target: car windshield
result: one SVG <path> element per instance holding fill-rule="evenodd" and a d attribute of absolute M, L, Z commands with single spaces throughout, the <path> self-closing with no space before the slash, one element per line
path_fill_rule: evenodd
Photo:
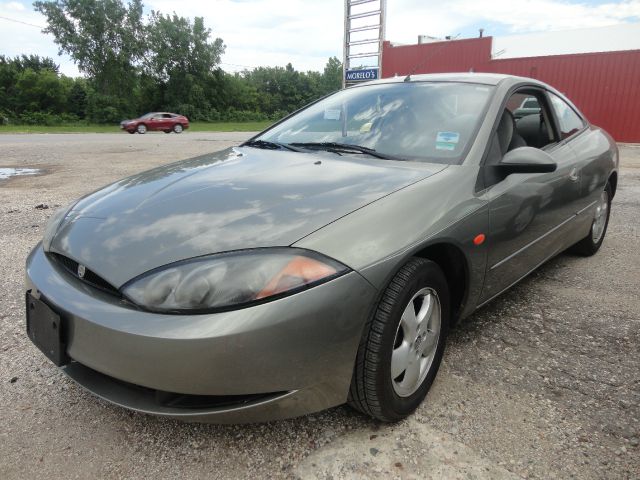
<path fill-rule="evenodd" d="M 138 118 L 143 119 L 147 119 L 151 118 L 156 115 L 155 113 L 151 112 L 152 113 L 148 113 Z"/>
<path fill-rule="evenodd" d="M 276 126 L 255 140 L 282 146 L 294 146 L 300 148 L 333 148 L 347 144 L 359 147 L 362 154 L 374 152 L 378 157 L 453 164 L 461 162 L 467 146 L 474 138 L 494 87 L 477 84 L 449 82 L 403 82 L 397 83 L 370 85 L 343 90 L 312 105 Z"/>

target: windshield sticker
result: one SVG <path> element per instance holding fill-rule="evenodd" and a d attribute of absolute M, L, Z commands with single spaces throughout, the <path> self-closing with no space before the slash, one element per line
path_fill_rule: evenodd
<path fill-rule="evenodd" d="M 460 136 L 458 132 L 451 132 L 448 131 L 444 132 L 437 132 L 435 149 L 442 150 L 451 151 L 455 150 L 456 146 L 459 141 L 459 136 Z"/>
<path fill-rule="evenodd" d="M 454 132 L 447 131 L 443 132 L 437 132 L 436 142 L 442 142 L 456 144 L 459 142 L 459 138 L 460 136 L 458 132 Z"/>
<path fill-rule="evenodd" d="M 436 142 L 436 147 L 435 145 L 436 150 L 444 150 L 451 151 L 455 150 L 456 144 L 447 142 Z"/>
<path fill-rule="evenodd" d="M 324 119 L 327 120 L 339 120 L 340 118 L 341 111 L 338 109 L 328 109 L 324 110 Z"/>

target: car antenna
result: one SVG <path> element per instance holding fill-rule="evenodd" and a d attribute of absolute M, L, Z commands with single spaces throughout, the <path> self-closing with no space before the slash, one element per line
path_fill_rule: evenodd
<path fill-rule="evenodd" d="M 421 63 L 415 65 L 409 74 L 404 78 L 403 82 L 411 82 L 411 76 L 416 73 L 416 71 L 424 66 L 428 60 L 435 56 L 443 48 L 447 45 L 449 41 L 455 40 L 460 36 L 460 32 L 454 36 L 447 39 L 441 43 L 440 47 L 432 51 L 431 54 L 424 57 Z"/>

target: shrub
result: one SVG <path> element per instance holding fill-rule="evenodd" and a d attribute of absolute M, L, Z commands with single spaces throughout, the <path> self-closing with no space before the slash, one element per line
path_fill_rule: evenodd
<path fill-rule="evenodd" d="M 49 126 L 54 125 L 59 122 L 57 122 L 57 116 L 46 112 L 26 112 L 19 116 L 19 122 L 23 124 L 30 125 L 42 125 Z"/>
<path fill-rule="evenodd" d="M 79 119 L 77 115 L 65 113 L 59 114 L 54 114 L 47 112 L 26 112 L 18 117 L 18 123 L 29 125 L 35 125 L 50 126 L 73 123 L 77 123 Z"/>
<path fill-rule="evenodd" d="M 137 113 L 131 111 L 127 104 L 119 97 L 107 95 L 102 95 L 91 92 L 87 100 L 87 117 L 91 122 L 100 123 L 118 123 L 125 118 L 137 117 Z"/>

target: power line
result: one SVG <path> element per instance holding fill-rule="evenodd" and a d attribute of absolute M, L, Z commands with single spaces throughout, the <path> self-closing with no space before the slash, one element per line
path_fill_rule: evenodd
<path fill-rule="evenodd" d="M 2 19 L 16 23 L 17 23 L 38 28 L 39 29 L 45 29 L 45 27 L 38 25 L 14 19 L 0 15 L 0 19 Z"/>

